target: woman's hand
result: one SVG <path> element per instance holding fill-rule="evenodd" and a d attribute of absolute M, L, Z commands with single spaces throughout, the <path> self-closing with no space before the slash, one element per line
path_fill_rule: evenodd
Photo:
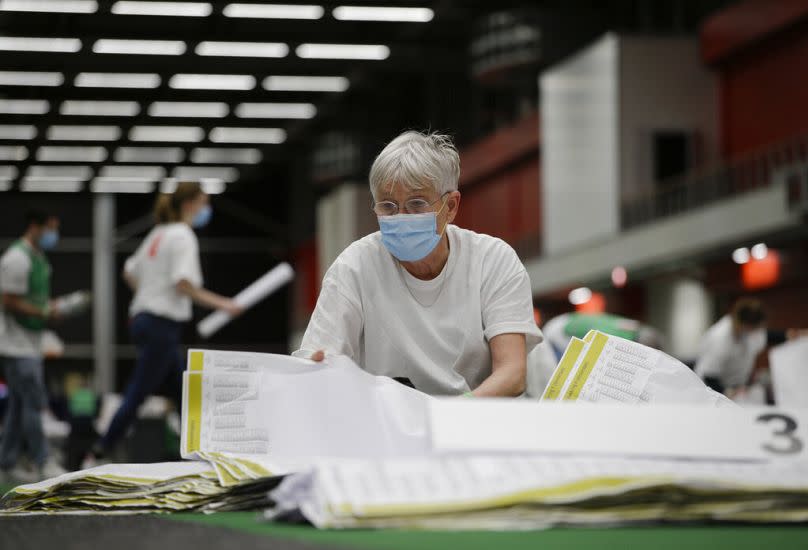
<path fill-rule="evenodd" d="M 313 361 L 317 362 L 321 362 L 324 360 L 325 356 L 325 352 L 322 350 L 317 350 L 311 355 L 310 359 Z"/>
<path fill-rule="evenodd" d="M 222 310 L 232 317 L 237 317 L 241 315 L 245 310 L 245 308 L 237 304 L 234 300 L 230 299 L 226 299 L 219 309 Z"/>

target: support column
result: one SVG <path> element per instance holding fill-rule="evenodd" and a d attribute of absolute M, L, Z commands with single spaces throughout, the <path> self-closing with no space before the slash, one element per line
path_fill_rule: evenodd
<path fill-rule="evenodd" d="M 116 359 L 115 354 L 115 279 L 115 197 L 111 194 L 96 194 L 94 198 L 93 209 L 93 328 L 95 385 L 98 392 L 112 392 L 115 388 Z"/>

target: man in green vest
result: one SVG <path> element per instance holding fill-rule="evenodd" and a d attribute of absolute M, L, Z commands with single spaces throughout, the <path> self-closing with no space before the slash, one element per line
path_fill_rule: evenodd
<path fill-rule="evenodd" d="M 24 442 L 39 479 L 58 475 L 65 471 L 48 459 L 48 451 L 41 420 L 41 411 L 46 405 L 42 366 L 42 333 L 48 321 L 59 316 L 50 298 L 51 267 L 43 251 L 52 249 L 58 241 L 59 219 L 55 216 L 39 211 L 30 211 L 27 216 L 25 233 L 7 249 L 0 259 L 0 365 L 8 387 L 9 398 L 0 450 L 0 469 L 6 479 L 12 479 L 11 470 L 15 467 Z"/>

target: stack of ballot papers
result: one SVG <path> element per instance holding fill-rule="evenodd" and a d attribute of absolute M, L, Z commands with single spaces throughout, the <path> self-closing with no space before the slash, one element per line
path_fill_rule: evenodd
<path fill-rule="evenodd" d="M 660 351 L 632 341 L 593 330 L 588 333 L 584 339 L 572 338 L 567 347 L 542 396 L 542 400 L 562 400 L 635 404 L 649 403 L 706 404 L 717 406 L 733 406 L 732 401 L 711 389 L 688 367 L 679 361 Z"/>
<path fill-rule="evenodd" d="M 529 455 L 502 455 L 364 461 L 338 460 L 323 462 L 309 472 L 288 477 L 270 494 L 276 505 L 264 514 L 269 520 L 300 513 L 319 528 L 379 528 L 492 530 L 535 529 L 558 525 L 608 525 L 652 522 L 733 521 L 756 522 L 808 522 L 808 461 L 758 463 Z"/>

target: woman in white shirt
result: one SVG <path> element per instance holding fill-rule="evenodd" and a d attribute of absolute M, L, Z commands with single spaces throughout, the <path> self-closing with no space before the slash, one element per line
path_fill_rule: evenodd
<path fill-rule="evenodd" d="M 212 214 L 208 196 L 197 182 L 180 182 L 173 193 L 159 195 L 155 208 L 156 225 L 125 264 L 123 277 L 135 293 L 130 306 L 130 333 L 137 350 L 135 369 L 128 383 L 123 402 L 114 417 L 107 432 L 94 448 L 93 453 L 97 457 L 111 450 L 132 423 L 143 400 L 158 389 L 165 382 L 172 384 L 177 397 L 180 393 L 181 383 L 185 362 L 180 351 L 182 324 L 192 318 L 192 302 L 211 309 L 221 309 L 232 315 L 238 315 L 242 309 L 230 299 L 204 289 L 200 265 L 198 240 L 192 228 L 200 228 L 208 223 Z"/>
<path fill-rule="evenodd" d="M 448 136 L 408 131 L 394 139 L 377 157 L 370 171 L 370 186 L 381 231 L 352 243 L 334 262 L 324 277 L 318 302 L 296 356 L 322 360 L 330 354 L 345 354 L 373 374 L 408 379 L 418 390 L 437 395 L 517 396 L 525 390 L 526 356 L 542 338 L 534 320 L 529 276 L 513 249 L 502 240 L 451 225 L 460 205 L 458 153 Z"/>

